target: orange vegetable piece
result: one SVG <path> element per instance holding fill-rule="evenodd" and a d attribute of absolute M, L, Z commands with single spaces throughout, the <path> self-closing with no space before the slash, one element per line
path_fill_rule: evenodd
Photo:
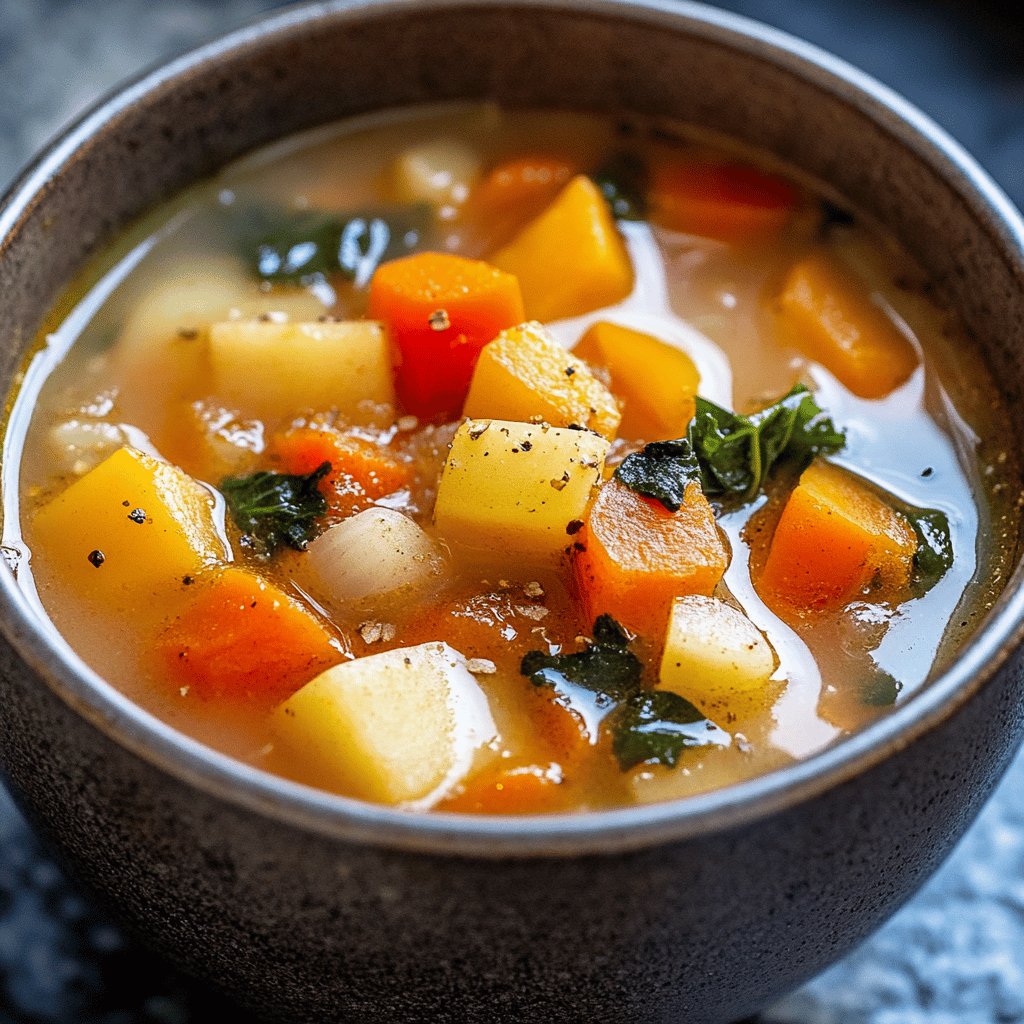
<path fill-rule="evenodd" d="M 460 413 L 480 349 L 499 332 L 525 320 L 522 297 L 517 279 L 489 264 L 449 254 L 421 253 L 380 265 L 371 280 L 368 316 L 386 323 L 398 351 L 399 361 L 396 371 L 396 389 L 406 410 L 429 419 L 453 419 Z"/>
<path fill-rule="evenodd" d="M 804 473 L 788 500 L 777 525 L 764 566 L 757 581 L 757 589 L 767 604 L 803 610 L 816 610 L 843 605 L 874 584 L 884 593 L 898 591 L 909 583 L 917 541 L 910 524 L 853 475 L 824 461 L 815 461 Z"/>
<path fill-rule="evenodd" d="M 873 302 L 869 290 L 853 273 L 822 253 L 817 253 L 794 265 L 789 273 L 778 300 L 780 323 L 786 341 L 827 368 L 851 391 L 862 398 L 875 399 L 883 397 L 904 383 L 918 366 L 919 359 L 914 347 L 885 312 Z"/>
<path fill-rule="evenodd" d="M 534 155 L 511 159 L 494 167 L 474 190 L 470 201 L 480 216 L 499 216 L 512 212 L 524 219 L 538 212 L 555 197 L 560 189 L 575 173 L 574 165 L 563 159 L 548 155 Z"/>
<path fill-rule="evenodd" d="M 368 440 L 326 428 L 303 427 L 295 428 L 277 436 L 272 443 L 270 453 L 279 462 L 282 473 L 309 474 L 325 462 L 331 462 L 331 470 L 321 482 L 320 487 L 332 511 L 348 515 L 367 507 L 375 500 L 404 488 L 409 483 L 409 474 L 406 466 L 380 445 Z"/>
<path fill-rule="evenodd" d="M 746 165 L 677 160 L 654 165 L 648 194 L 652 221 L 670 229 L 735 243 L 749 242 L 776 234 L 785 225 L 798 200 L 797 192 L 783 179 Z"/>
<path fill-rule="evenodd" d="M 270 704 L 283 700 L 316 676 L 343 659 L 343 649 L 321 623 L 299 603 L 272 584 L 242 567 L 231 566 L 195 577 L 187 605 L 158 640 L 156 650 L 171 681 L 204 699 L 251 699 Z"/>
<path fill-rule="evenodd" d="M 604 612 L 641 635 L 660 638 L 665 631 L 674 597 L 694 594 L 710 596 L 728 566 L 728 553 L 716 525 L 713 512 L 697 483 L 687 487 L 684 503 L 676 513 L 669 512 L 658 502 L 638 494 L 613 478 L 603 485 L 578 536 L 574 560 L 575 589 L 582 605 L 582 618 L 589 623 Z"/>
<path fill-rule="evenodd" d="M 683 351 L 650 335 L 605 320 L 592 325 L 582 336 L 572 353 L 591 363 L 605 366 L 611 374 L 612 390 L 624 403 L 620 433 L 632 439 L 658 440 L 679 438 L 684 434 L 695 410 L 695 399 L 700 381 L 699 373 L 691 358 Z"/>
<path fill-rule="evenodd" d="M 485 772 L 472 779 L 455 795 L 440 803 L 436 810 L 484 814 L 529 814 L 548 813 L 560 809 L 563 797 L 559 790 L 562 775 L 557 765 L 528 765 L 512 768 L 503 767 Z"/>

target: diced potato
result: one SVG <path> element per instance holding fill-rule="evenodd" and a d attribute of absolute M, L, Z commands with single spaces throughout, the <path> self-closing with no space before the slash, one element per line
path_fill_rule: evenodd
<path fill-rule="evenodd" d="M 335 408 L 352 413 L 361 402 L 389 404 L 394 402 L 391 359 L 386 333 L 380 322 L 360 321 L 291 324 L 252 322 L 221 322 L 210 327 L 209 344 L 214 388 L 219 397 L 265 414 L 283 416 L 307 409 Z"/>
<path fill-rule="evenodd" d="M 58 572 L 63 585 L 89 602 L 124 613 L 151 604 L 154 596 L 181 584 L 181 579 L 227 554 L 214 526 L 212 497 L 181 470 L 128 447 L 123 447 L 40 509 L 32 522 L 30 542 L 46 555 L 52 572 Z"/>
<path fill-rule="evenodd" d="M 628 253 L 603 196 L 595 184 L 586 176 L 580 175 L 570 181 L 551 205 L 491 258 L 493 264 L 518 278 L 528 318 L 546 321 L 581 315 L 589 311 L 618 303 L 632 291 L 633 271 Z"/>
<path fill-rule="evenodd" d="M 590 432 L 498 420 L 468 420 L 458 428 L 440 479 L 435 507 L 435 523 L 449 542 L 490 552 L 495 557 L 533 557 L 543 560 L 562 551 L 571 542 L 566 526 L 583 516 L 593 488 L 600 479 L 609 442 Z"/>
<path fill-rule="evenodd" d="M 409 202 L 426 202 L 438 205 L 461 205 L 467 198 L 481 171 L 481 158 L 472 147 L 454 139 L 440 139 L 404 150 L 393 166 L 393 178 L 397 199 Z"/>
<path fill-rule="evenodd" d="M 678 598 L 673 602 L 660 669 L 659 686 L 683 696 L 710 717 L 721 721 L 725 713 L 741 714 L 763 704 L 768 695 L 768 682 L 776 667 L 776 656 L 767 639 L 742 612 L 716 598 L 693 595 Z"/>
<path fill-rule="evenodd" d="M 411 519 L 397 511 L 385 508 L 370 508 L 330 528 L 310 545 L 303 561 L 305 582 L 312 595 L 326 607 L 343 613 L 354 608 L 371 610 L 378 614 L 389 612 L 416 598 L 444 579 L 445 559 L 438 545 Z"/>
<path fill-rule="evenodd" d="M 467 774 L 481 748 L 495 739 L 496 731 L 486 698 L 459 653 L 440 642 L 397 649 L 340 664 L 319 676 L 278 707 L 271 719 L 277 741 L 299 760 L 312 783 L 356 797 L 384 803 L 428 806 L 444 796 Z"/>
<path fill-rule="evenodd" d="M 615 398 L 580 359 L 570 355 L 538 322 L 529 322 L 504 331 L 483 348 L 476 366 L 464 408 L 464 415 L 473 418 L 484 417 L 536 422 L 537 418 L 559 428 L 577 424 L 593 430 L 609 439 L 614 438 L 620 416 Z"/>
<path fill-rule="evenodd" d="M 613 391 L 625 403 L 620 430 L 625 438 L 649 440 L 675 439 L 684 435 L 694 413 L 695 399 L 700 383 L 700 375 L 692 359 L 683 351 L 648 334 L 602 320 L 591 326 L 582 337 L 573 353 L 593 364 L 603 366 L 610 372 Z"/>
<path fill-rule="evenodd" d="M 784 340 L 824 366 L 855 394 L 868 399 L 882 398 L 904 383 L 918 366 L 919 358 L 913 346 L 887 314 L 872 299 L 870 291 L 853 273 L 821 253 L 816 253 L 791 268 L 778 300 L 780 326 Z"/>
<path fill-rule="evenodd" d="M 640 495 L 613 477 L 602 486 L 575 538 L 577 543 L 573 560 L 575 591 L 586 623 L 607 612 L 627 627 L 648 638 L 663 635 L 674 597 L 692 594 L 710 595 L 721 579 L 728 565 L 728 552 L 715 521 L 713 510 L 697 483 L 687 486 L 684 502 L 676 512 L 667 511 L 658 501 Z"/>
<path fill-rule="evenodd" d="M 117 425 L 101 420 L 76 417 L 54 425 L 49 431 L 47 440 L 54 470 L 80 476 L 94 468 L 126 443 L 124 431 Z"/>
<path fill-rule="evenodd" d="M 852 474 L 818 459 L 802 474 L 799 484 L 790 495 L 775 530 L 765 565 L 756 581 L 759 593 L 769 605 L 805 610 L 839 607 L 874 585 L 882 595 L 896 593 L 909 584 L 917 541 L 911 525 Z"/>

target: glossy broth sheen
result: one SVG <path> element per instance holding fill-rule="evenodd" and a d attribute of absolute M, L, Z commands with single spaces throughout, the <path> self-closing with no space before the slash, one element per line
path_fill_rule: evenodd
<path fill-rule="evenodd" d="M 589 737 L 553 738 L 547 696 L 519 672 L 529 651 L 578 651 L 594 625 L 581 619 L 565 564 L 464 557 L 454 543 L 452 575 L 442 590 L 380 622 L 352 621 L 313 604 L 297 581 L 305 553 L 284 549 L 267 560 L 245 545 L 218 498 L 219 527 L 235 561 L 252 566 L 323 618 L 345 658 L 442 639 L 468 658 L 493 661 L 496 671 L 478 674 L 500 737 L 477 763 L 477 777 L 498 778 L 495 766 L 532 773 L 546 780 L 528 805 L 469 799 L 457 784 L 439 806 L 484 811 L 581 810 L 682 796 L 729 784 L 812 754 L 885 713 L 892 703 L 865 697 L 865 680 L 893 678 L 902 703 L 948 658 L 999 590 L 1007 562 L 1009 455 L 1000 445 L 1004 422 L 992 389 L 954 320 L 931 298 L 919 271 L 885 236 L 853 218 L 826 216 L 813 183 L 800 183 L 798 204 L 781 231 L 756 244 L 730 244 L 637 221 L 619 221 L 636 277 L 634 291 L 619 304 L 548 324 L 557 340 L 570 349 L 593 322 L 608 321 L 644 332 L 687 352 L 700 372 L 700 394 L 727 408 L 750 413 L 803 381 L 848 440 L 831 462 L 849 468 L 901 502 L 942 511 L 949 518 L 954 564 L 928 593 L 891 600 L 869 593 L 830 611 L 780 616 L 764 603 L 752 583 L 797 472 L 781 470 L 753 502 L 721 502 L 716 508 L 732 557 L 717 595 L 740 607 L 770 641 L 779 663 L 756 709 L 712 716 L 733 737 L 730 746 L 685 750 L 675 768 L 649 762 L 621 770 L 591 699 L 577 693 L 573 723 L 590 724 Z M 318 786 L 324 778 L 277 743 L 267 716 L 277 699 L 206 699 L 169 677 L 152 656 L 153 643 L 178 609 L 137 608 L 130 621 L 91 605 L 66 584 L 59 561 L 32 540 L 34 514 L 96 462 L 82 436 L 104 454 L 121 443 L 158 455 L 215 489 L 224 477 L 269 468 L 267 445 L 303 411 L 276 418 L 211 392 L 202 339 L 208 322 L 264 316 L 301 321 L 365 315 L 366 283 L 322 277 L 298 287 L 259 282 L 238 250 L 241 212 L 263 205 L 288 211 L 382 209 L 395 202 L 392 162 L 412 146 L 452 138 L 477 153 L 484 172 L 514 156 L 552 154 L 587 172 L 621 151 L 655 162 L 666 154 L 760 161 L 661 129 L 566 113 L 512 113 L 478 106 L 393 115 L 341 125 L 258 152 L 152 213 L 92 264 L 61 302 L 29 363 L 9 423 L 4 462 L 7 499 L 4 543 L 22 584 L 81 658 L 135 702 L 176 728 L 247 763 Z M 864 281 L 876 302 L 924 355 L 908 381 L 881 400 L 858 398 L 827 370 L 782 343 L 772 304 L 789 267 L 812 250 L 823 250 Z M 424 424 L 399 409 L 364 408 L 355 427 L 406 464 L 412 483 L 379 503 L 406 513 L 434 537 L 433 502 L 455 424 Z M 459 194 L 433 212 L 432 247 L 484 260 L 537 213 L 529 209 L 486 220 Z M 663 636 L 640 636 L 631 646 L 644 659 L 644 685 L 656 685 Z M 613 443 L 609 467 L 651 437 Z"/>

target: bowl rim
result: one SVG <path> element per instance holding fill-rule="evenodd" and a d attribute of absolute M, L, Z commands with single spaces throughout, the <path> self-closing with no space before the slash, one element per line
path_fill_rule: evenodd
<path fill-rule="evenodd" d="M 343 797 L 286 780 L 206 747 L 141 709 L 81 661 L 62 637 L 40 627 L 37 614 L 6 564 L 0 572 L 0 628 L 21 659 L 73 710 L 122 747 L 167 774 L 226 803 L 327 838 L 426 853 L 494 858 L 564 856 L 617 853 L 690 839 L 743 826 L 812 799 L 874 767 L 941 724 L 982 688 L 1024 641 L 1024 570 L 1019 565 L 977 631 L 963 646 L 954 663 L 902 706 L 851 736 L 803 760 L 719 790 L 657 804 L 542 816 L 481 816 L 437 812 L 418 814 Z M 855 107 L 932 167 L 952 187 L 1018 268 L 1024 268 L 1024 223 L 1009 199 L 964 149 L 928 117 L 889 88 L 828 52 L 757 21 L 689 0 L 511 0 L 501 6 L 629 20 L 684 33 L 765 59 Z M 0 204 L 0 258 L 38 198 L 65 165 L 127 107 L 226 54 L 259 45 L 263 40 L 306 30 L 320 21 L 358 22 L 404 14 L 498 6 L 486 0 L 320 0 L 265 14 L 237 29 L 142 72 L 102 98 L 55 138 L 16 180 Z"/>

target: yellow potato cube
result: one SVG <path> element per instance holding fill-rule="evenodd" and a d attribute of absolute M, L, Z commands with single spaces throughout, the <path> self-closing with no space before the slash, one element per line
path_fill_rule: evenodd
<path fill-rule="evenodd" d="M 30 541 L 46 558 L 47 575 L 88 603 L 126 613 L 152 606 L 154 597 L 181 585 L 182 578 L 227 554 L 213 524 L 213 498 L 180 469 L 124 446 L 40 509 L 31 524 Z"/>
<path fill-rule="evenodd" d="M 473 375 L 463 415 L 473 418 L 489 417 L 521 421 L 534 421 L 538 418 L 554 426 L 561 427 L 577 424 L 596 431 L 609 439 L 614 438 L 620 417 L 615 398 L 580 359 L 570 355 L 538 322 L 529 322 L 504 331 L 483 348 Z"/>
<path fill-rule="evenodd" d="M 545 321 L 575 316 L 618 303 L 632 292 L 633 272 L 629 255 L 605 200 L 596 185 L 586 176 L 578 175 L 567 184 L 552 204 L 491 258 L 490 263 L 518 278 L 527 317 Z"/>
<path fill-rule="evenodd" d="M 719 599 L 701 596 L 688 596 L 675 599 L 673 603 L 660 670 L 659 688 L 673 691 L 689 700 L 710 717 L 723 721 L 723 712 L 740 714 L 763 703 L 769 692 L 768 682 L 776 667 L 776 656 L 767 639 L 743 613 Z"/>
<path fill-rule="evenodd" d="M 468 145 L 455 139 L 443 138 L 409 148 L 398 157 L 393 166 L 392 173 L 396 197 L 403 202 L 428 202 L 439 206 L 444 204 L 459 205 L 465 201 L 480 174 L 481 160 L 479 153 Z"/>
<path fill-rule="evenodd" d="M 374 321 L 291 323 L 251 321 L 212 324 L 208 338 L 214 389 L 220 398 L 268 416 L 286 416 L 303 410 L 336 408 L 349 414 L 363 402 L 394 404 L 391 356 L 384 326 Z"/>
<path fill-rule="evenodd" d="M 271 716 L 276 740 L 300 760 L 309 782 L 359 798 L 383 803 L 428 806 L 445 795 L 469 771 L 482 747 L 496 739 L 496 731 L 486 698 L 459 653 L 442 642 L 392 650 L 340 664 L 321 674 L 280 705 Z"/>
<path fill-rule="evenodd" d="M 648 334 L 602 320 L 590 326 L 573 351 L 575 355 L 593 364 L 606 367 L 610 373 L 613 390 L 624 403 L 621 430 L 623 436 L 633 439 L 655 440 L 674 439 L 684 435 L 694 413 L 696 396 L 700 383 L 700 375 L 692 359 L 683 351 Z"/>
<path fill-rule="evenodd" d="M 450 543 L 489 552 L 491 557 L 533 557 L 543 560 L 560 553 L 572 541 L 566 530 L 571 522 L 582 519 L 593 489 L 600 479 L 609 442 L 592 432 L 498 420 L 466 420 L 457 431 L 440 478 L 434 513 L 437 527 Z"/>

